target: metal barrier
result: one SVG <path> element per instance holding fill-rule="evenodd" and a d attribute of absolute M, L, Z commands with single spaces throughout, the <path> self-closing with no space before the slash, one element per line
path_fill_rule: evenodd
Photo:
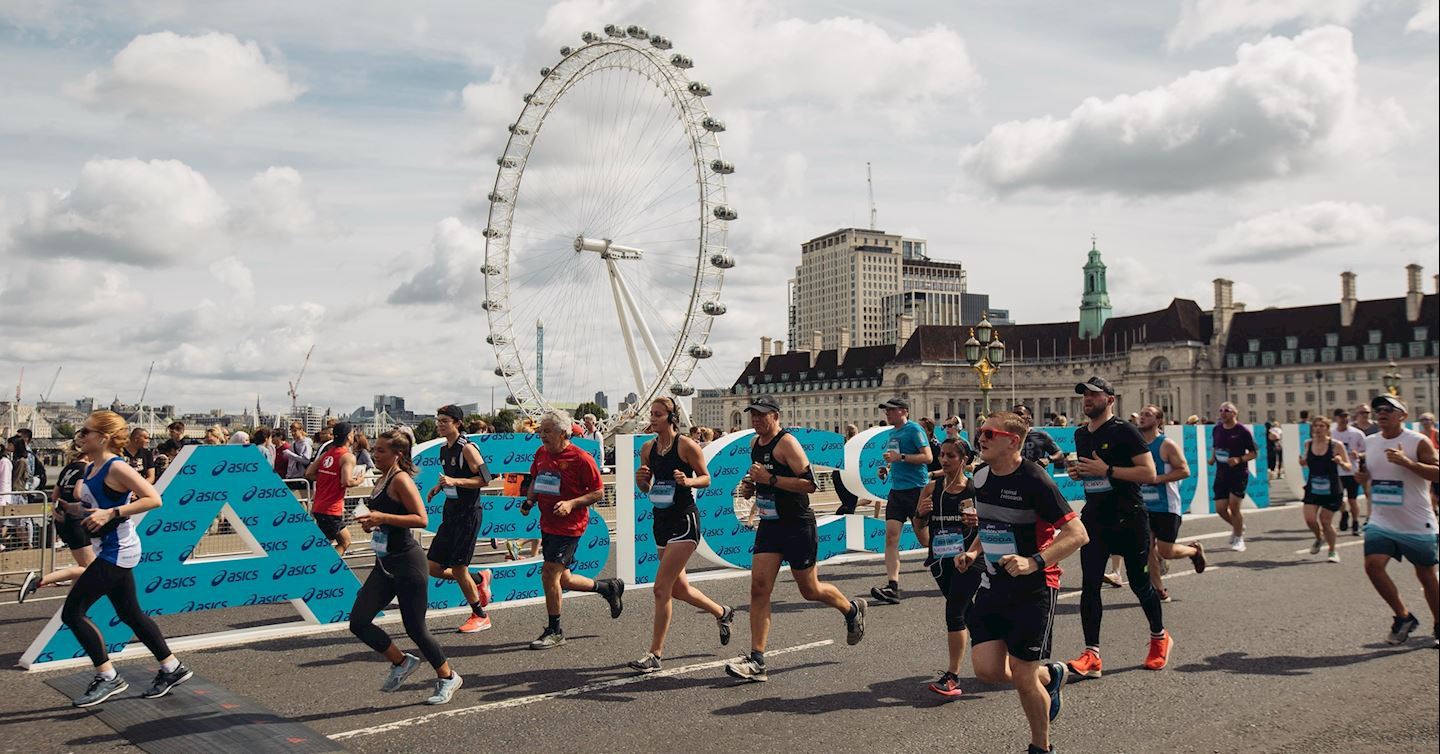
<path fill-rule="evenodd" d="M 51 506 L 48 501 L 48 493 L 36 490 L 0 493 L 0 589 L 17 588 L 24 575 L 32 571 L 43 571 L 53 559 L 53 552 L 49 544 L 55 539 L 50 517 Z"/>

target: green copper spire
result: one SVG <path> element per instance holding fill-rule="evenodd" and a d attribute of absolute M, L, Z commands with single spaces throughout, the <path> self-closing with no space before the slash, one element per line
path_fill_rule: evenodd
<path fill-rule="evenodd" d="M 1079 338 L 1086 339 L 1098 337 L 1111 314 L 1111 308 L 1106 279 L 1106 267 L 1096 246 L 1096 239 L 1092 234 L 1092 247 L 1089 252 L 1087 263 L 1083 266 L 1084 278 L 1084 290 L 1081 301 L 1079 323 Z"/>

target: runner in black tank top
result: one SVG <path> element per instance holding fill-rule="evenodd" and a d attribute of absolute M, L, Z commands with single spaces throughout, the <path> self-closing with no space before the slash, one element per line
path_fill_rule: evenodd
<path fill-rule="evenodd" d="M 482 521 L 481 490 L 493 478 L 476 446 L 461 433 L 462 409 L 447 404 L 436 411 L 436 433 L 446 441 L 440 450 L 441 476 L 425 497 L 427 501 L 443 492 L 445 499 L 442 518 L 428 552 L 429 573 L 433 578 L 455 580 L 473 612 L 457 630 L 461 633 L 474 633 L 492 628 L 492 623 L 484 608 L 491 600 L 491 570 L 483 569 L 478 572 L 478 584 L 470 569 Z"/>
<path fill-rule="evenodd" d="M 86 456 L 78 451 L 72 443 L 67 446 L 67 457 L 74 458 L 59 472 L 53 492 L 54 511 L 53 524 L 59 537 L 70 551 L 75 564 L 69 567 L 58 569 L 42 576 L 39 571 L 32 571 L 25 576 L 17 596 L 17 603 L 23 603 L 39 588 L 57 583 L 77 579 L 95 557 L 91 544 L 91 533 L 83 527 L 84 517 L 89 514 L 77 497 L 76 485 L 83 476 L 86 468 Z"/>
<path fill-rule="evenodd" d="M 969 635 L 966 619 L 981 578 L 981 569 L 972 568 L 960 573 L 953 564 L 955 556 L 969 549 L 978 532 L 978 523 L 973 500 L 974 492 L 963 472 L 970 459 L 957 440 L 947 440 L 940 445 L 939 457 L 943 476 L 930 482 L 923 492 L 918 514 L 929 516 L 931 537 L 926 561 L 945 601 L 944 611 L 947 634 L 948 666 L 938 680 L 929 684 L 930 690 L 947 698 L 961 695 L 958 673 L 969 643 Z"/>
<path fill-rule="evenodd" d="M 672 596 L 716 617 L 722 646 L 729 643 L 734 612 L 731 607 L 719 605 L 689 583 L 684 568 L 700 541 L 700 527 L 693 489 L 709 487 L 710 479 L 703 452 L 697 442 L 678 433 L 679 412 L 672 398 L 661 397 L 650 405 L 650 429 L 657 436 L 641 447 L 642 464 L 636 474 L 637 487 L 647 494 L 653 517 L 653 534 L 659 557 L 654 589 L 655 606 L 650 649 L 644 657 L 627 664 L 641 674 L 660 671 L 666 637 L 672 614 Z"/>
<path fill-rule="evenodd" d="M 411 462 L 409 437 L 391 430 L 378 436 L 372 454 L 377 467 L 383 474 L 369 500 L 355 512 L 356 519 L 370 535 L 375 555 L 375 566 L 358 592 L 351 613 L 350 630 L 370 648 L 384 655 L 392 665 L 380 691 L 395 692 L 421 663 L 420 658 L 400 651 L 386 632 L 374 624 L 373 619 L 392 599 L 398 601 L 405 631 L 437 673 L 436 691 L 425 703 L 434 705 L 448 702 L 462 683 L 461 677 L 452 671 L 444 654 L 428 630 L 425 622 L 428 605 L 428 573 L 424 552 L 412 537 L 411 530 L 426 527 L 427 515 L 413 480 L 415 468 Z"/>
<path fill-rule="evenodd" d="M 831 606 L 846 616 L 848 644 L 855 645 L 864 637 L 865 600 L 848 600 L 836 587 L 819 581 L 816 566 L 818 543 L 815 517 L 809 506 L 808 494 L 816 489 L 814 474 L 800 442 L 780 428 L 779 403 L 771 396 L 756 396 L 747 408 L 756 434 L 752 441 L 752 464 L 739 489 L 740 496 L 753 499 L 760 519 L 753 550 L 750 619 L 752 651 L 726 665 L 726 672 L 733 677 L 753 681 L 768 681 L 764 655 L 770 625 L 771 595 L 782 561 L 788 561 L 802 598 Z"/>
<path fill-rule="evenodd" d="M 1303 500 L 1304 521 L 1315 537 L 1310 549 L 1310 554 L 1318 554 L 1323 542 L 1329 547 L 1328 560 L 1338 564 L 1339 558 L 1336 549 L 1336 530 L 1333 523 L 1334 514 L 1342 509 L 1345 494 L 1340 477 L 1340 469 L 1350 470 L 1349 456 L 1342 444 L 1332 438 L 1328 419 L 1322 416 L 1311 421 L 1311 439 L 1305 444 L 1301 462 L 1309 470 Z M 1321 452 L 1316 452 L 1317 443 L 1321 448 Z"/>

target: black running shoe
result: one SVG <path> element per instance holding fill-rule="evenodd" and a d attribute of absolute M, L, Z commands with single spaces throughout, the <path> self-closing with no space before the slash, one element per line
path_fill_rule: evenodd
<path fill-rule="evenodd" d="M 1046 690 L 1050 697 L 1049 720 L 1054 721 L 1062 709 L 1062 692 L 1066 679 L 1067 668 L 1063 663 L 1051 662 L 1046 664 L 1051 676 L 1050 682 L 1046 684 Z"/>
<path fill-rule="evenodd" d="M 41 578 L 39 572 L 31 571 L 25 577 L 17 595 L 17 604 L 23 604 L 29 596 L 39 589 Z"/>
<path fill-rule="evenodd" d="M 1343 531 L 1349 528 L 1350 516 L 1348 511 L 1342 511 L 1340 523 L 1338 529 Z"/>
<path fill-rule="evenodd" d="M 619 617 L 623 611 L 623 605 L 622 596 L 625 589 L 625 583 L 622 579 L 614 578 L 606 581 L 607 586 L 601 593 L 608 603 L 610 608 L 611 619 L 615 619 Z"/>
<path fill-rule="evenodd" d="M 870 592 L 873 598 L 880 602 L 888 604 L 899 604 L 900 598 L 898 590 L 890 588 L 888 585 L 883 587 L 873 587 Z"/>
<path fill-rule="evenodd" d="M 1413 631 L 1419 627 L 1419 621 L 1412 613 L 1404 617 L 1395 617 L 1392 622 L 1392 628 L 1386 640 L 1388 644 L 1397 645 L 1405 643 Z"/>
<path fill-rule="evenodd" d="M 72 700 L 72 707 L 83 708 L 93 706 L 103 702 L 112 696 L 128 689 L 128 683 L 117 674 L 114 678 L 108 680 L 97 674 L 82 695 Z"/>
<path fill-rule="evenodd" d="M 720 642 L 723 646 L 728 645 L 731 638 L 732 625 L 735 614 L 734 608 L 729 606 L 725 606 L 722 611 L 722 615 L 717 620 L 720 638 Z"/>
<path fill-rule="evenodd" d="M 183 664 L 179 664 L 173 671 L 167 672 L 161 668 L 157 673 L 151 687 L 141 694 L 143 698 L 157 698 L 165 696 L 176 686 L 190 679 L 193 675 L 192 671 Z"/>
<path fill-rule="evenodd" d="M 847 645 L 857 645 L 864 637 L 865 631 L 865 619 L 867 603 L 863 598 L 858 598 L 851 601 L 854 617 L 846 617 L 847 634 Z"/>

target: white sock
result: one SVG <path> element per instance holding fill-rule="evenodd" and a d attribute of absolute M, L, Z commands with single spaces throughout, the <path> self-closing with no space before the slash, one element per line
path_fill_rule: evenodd
<path fill-rule="evenodd" d="M 102 671 L 98 671 L 98 675 L 108 681 L 116 679 L 117 673 L 112 667 L 110 670 Z"/>
<path fill-rule="evenodd" d="M 161 664 L 161 669 L 166 673 L 172 672 L 179 667 L 180 663 L 177 659 L 173 657 Z"/>

